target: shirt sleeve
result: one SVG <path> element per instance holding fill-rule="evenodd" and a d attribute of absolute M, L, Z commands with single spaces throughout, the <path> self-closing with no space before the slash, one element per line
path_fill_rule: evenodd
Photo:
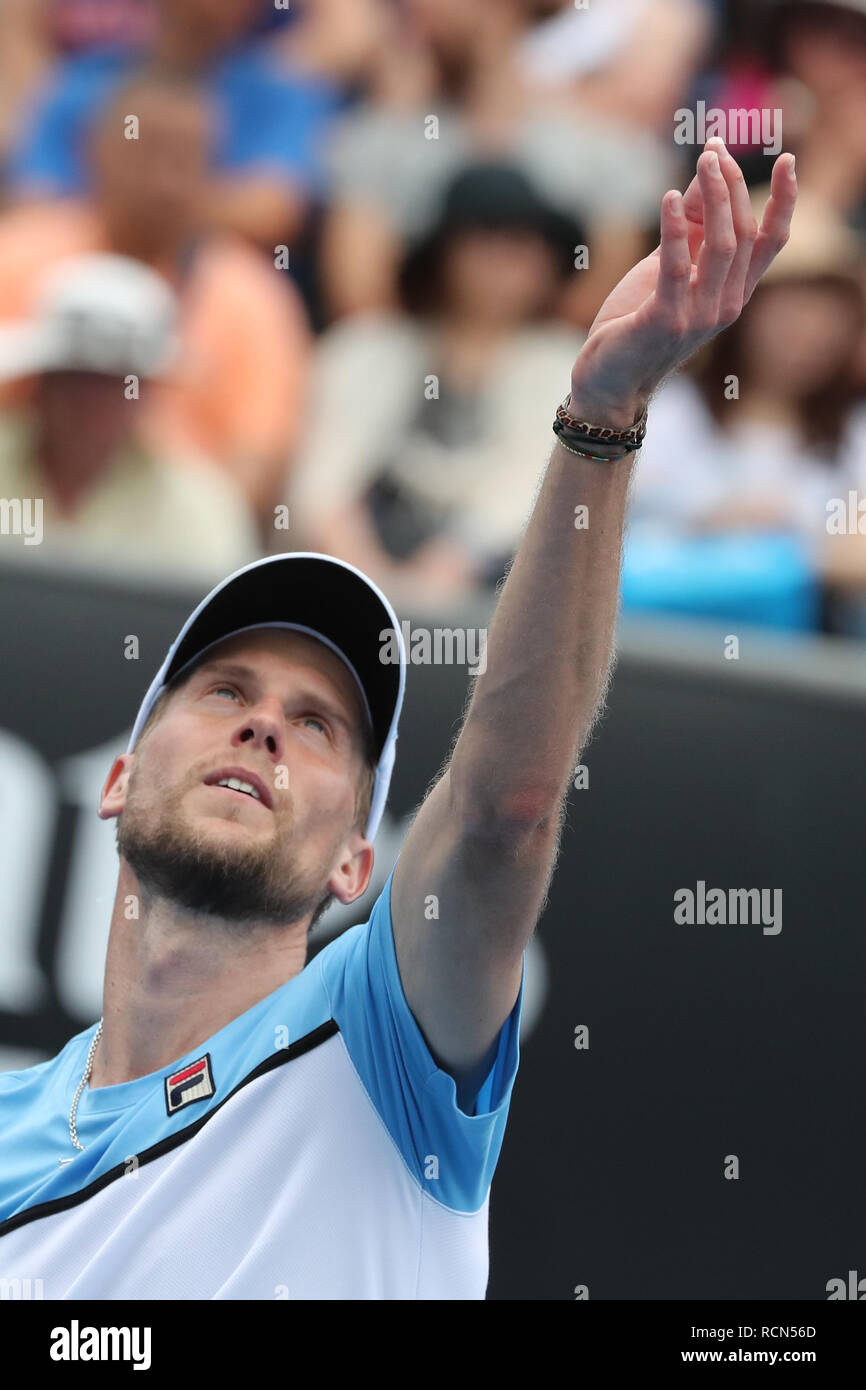
<path fill-rule="evenodd" d="M 86 144 L 94 119 L 120 79 L 122 70 L 111 61 L 86 55 L 59 63 L 50 74 L 21 122 L 18 137 L 7 160 L 6 179 L 15 192 L 65 196 L 81 192 L 88 186 Z"/>
<path fill-rule="evenodd" d="M 321 192 L 324 187 L 322 142 L 333 118 L 339 109 L 339 92 L 333 85 L 323 80 L 280 76 L 257 54 L 224 64 L 216 79 L 216 93 L 223 106 L 224 114 L 219 162 L 226 171 L 251 173 L 261 169 L 309 192 Z"/>
<path fill-rule="evenodd" d="M 425 1190 L 446 1207 L 468 1213 L 479 1210 L 487 1196 L 501 1148 L 519 1057 L 519 1029 L 525 981 L 525 958 L 518 1000 L 500 1032 L 495 1059 L 476 1095 L 472 1114 L 459 1108 L 455 1079 L 437 1066 L 405 998 L 397 964 L 390 907 L 392 871 L 367 923 L 346 932 L 317 957 L 334 1018 L 361 1081 L 405 1162 Z"/>

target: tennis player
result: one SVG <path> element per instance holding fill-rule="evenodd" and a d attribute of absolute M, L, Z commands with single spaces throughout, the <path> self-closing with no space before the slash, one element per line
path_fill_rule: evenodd
<path fill-rule="evenodd" d="M 611 665 L 626 493 L 651 394 L 667 374 L 736 317 L 787 238 L 796 195 L 793 158 L 780 155 L 759 229 L 741 172 L 721 141 L 712 140 L 701 154 L 692 186 L 662 199 L 660 246 L 619 282 L 599 312 L 572 371 L 570 400 L 555 413 L 557 440 L 527 529 L 499 598 L 486 653 L 458 739 L 420 809 L 368 921 L 341 934 L 306 965 L 308 931 L 329 900 L 351 905 L 367 889 L 394 760 L 406 671 L 399 624 L 388 600 L 359 570 L 330 557 L 299 553 L 265 559 L 233 575 L 206 597 L 183 627 L 142 702 L 129 746 L 108 773 L 98 813 L 116 820 L 120 868 L 107 952 L 103 1017 L 45 1063 L 0 1077 L 0 1278 L 43 1280 L 44 1295 L 56 1299 L 482 1299 L 488 1282 L 488 1201 L 517 1067 L 525 949 L 543 906 L 557 853 L 562 811 L 573 768 L 605 694 Z M 588 527 L 573 524 L 578 505 L 588 507 Z"/>

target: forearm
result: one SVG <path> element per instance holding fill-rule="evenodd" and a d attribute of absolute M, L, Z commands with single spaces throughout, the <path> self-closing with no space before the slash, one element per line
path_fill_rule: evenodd
<path fill-rule="evenodd" d="M 557 442 L 528 525 L 492 621 L 485 661 L 448 769 L 449 812 L 464 824 L 499 841 L 515 829 L 521 846 L 525 835 L 556 821 L 573 768 L 604 695 L 613 654 L 625 509 L 634 456 L 611 462 L 591 461 L 566 450 Z M 697 349 L 737 319 L 759 279 L 787 241 L 796 197 L 794 158 L 782 155 L 772 168 L 771 195 L 757 224 L 743 174 L 720 140 L 713 138 L 700 158 L 695 178 L 683 196 L 671 189 L 662 200 L 659 245 L 621 280 L 602 305 L 573 369 L 570 414 L 621 431 L 630 428 L 667 375 L 682 366 Z"/>
<path fill-rule="evenodd" d="M 605 463 L 585 460 L 556 443 L 527 528 L 500 596 L 488 636 L 485 671 L 477 678 L 469 710 L 450 763 L 451 795 L 467 819 L 484 827 L 532 826 L 555 815 L 606 688 L 611 663 L 617 610 L 625 507 L 635 455 Z"/>

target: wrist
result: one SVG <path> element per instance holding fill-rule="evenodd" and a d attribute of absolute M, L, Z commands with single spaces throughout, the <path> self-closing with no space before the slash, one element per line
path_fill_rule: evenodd
<path fill-rule="evenodd" d="M 646 382 L 619 387 L 606 371 L 593 362 L 596 345 L 592 336 L 584 346 L 572 372 L 570 403 L 567 408 L 570 415 L 603 426 L 619 430 L 629 429 L 636 423 L 649 402 L 651 391 Z"/>
<path fill-rule="evenodd" d="M 601 442 L 595 442 L 574 446 L 567 444 L 561 437 L 557 440 L 559 447 L 571 454 L 573 459 L 580 456 L 590 459 L 614 462 L 627 459 L 633 462 L 636 456 L 635 451 L 625 450 L 621 444 L 608 444 Z"/>
<path fill-rule="evenodd" d="M 648 396 L 636 396 L 602 397 L 596 392 L 589 392 L 573 384 L 569 399 L 566 405 L 569 415 L 579 419 L 588 421 L 593 424 L 618 430 L 627 430 L 637 423 L 648 403 Z"/>
<path fill-rule="evenodd" d="M 570 452 L 601 462 L 617 460 L 637 451 L 641 446 L 647 430 L 647 409 L 634 402 L 626 406 L 611 402 L 603 403 L 596 394 L 580 393 L 576 403 L 573 391 L 556 412 L 553 428 L 561 446 Z"/>

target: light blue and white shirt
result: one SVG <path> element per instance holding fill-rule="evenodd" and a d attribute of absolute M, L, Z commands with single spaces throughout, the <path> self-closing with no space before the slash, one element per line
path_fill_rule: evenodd
<path fill-rule="evenodd" d="M 120 1084 L 83 1091 L 76 1116 L 81 1153 L 71 1145 L 67 1119 L 97 1025 L 71 1039 L 55 1058 L 26 1070 L 0 1074 L 0 1286 L 39 1286 L 47 1299 L 482 1299 L 487 1286 L 489 1197 L 519 1060 L 518 1035 L 526 972 L 515 1007 L 500 1032 L 496 1057 L 469 1113 L 458 1106 L 455 1080 L 437 1066 L 402 993 L 390 912 L 392 870 L 368 920 L 329 943 L 304 970 L 186 1055 L 156 1073 Z"/>

